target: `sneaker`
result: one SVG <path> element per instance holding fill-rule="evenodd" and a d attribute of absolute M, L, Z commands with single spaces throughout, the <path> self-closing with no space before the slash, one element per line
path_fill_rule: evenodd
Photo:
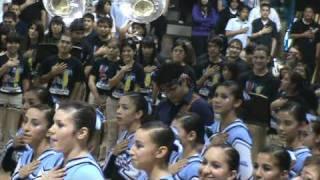
<path fill-rule="evenodd" d="M 184 21 L 183 20 L 179 20 L 178 23 L 180 24 L 184 24 Z"/>

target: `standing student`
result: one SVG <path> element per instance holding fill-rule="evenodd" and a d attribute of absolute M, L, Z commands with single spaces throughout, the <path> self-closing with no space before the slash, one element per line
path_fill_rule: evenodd
<path fill-rule="evenodd" d="M 75 100 L 77 97 L 81 82 L 84 78 L 83 68 L 79 59 L 71 55 L 72 43 L 72 38 L 70 33 L 64 33 L 61 37 L 58 43 L 57 48 L 58 46 L 58 51 L 57 55 L 53 55 L 44 61 L 40 64 L 40 78 L 39 80 L 41 84 L 48 84 L 49 91 L 55 99 L 56 101 L 60 101 L 64 99 L 71 99 Z"/>
<path fill-rule="evenodd" d="M 103 170 L 106 178 L 121 180 L 122 179 L 136 179 L 142 173 L 133 166 L 130 153 L 129 152 L 134 143 L 135 135 L 134 135 L 138 128 L 140 128 L 141 124 L 148 120 L 149 108 L 148 103 L 144 97 L 145 96 L 135 93 L 125 95 L 120 98 L 118 107 L 117 112 L 117 123 L 121 130 L 122 130 L 116 144 L 113 148 L 112 152 L 109 152 L 108 156 L 106 159 L 105 164 Z"/>
<path fill-rule="evenodd" d="M 219 15 L 215 8 L 213 7 L 213 3 L 212 1 L 204 0 L 197 0 L 197 2 L 193 4 L 192 13 L 192 37 L 191 35 L 192 44 L 195 48 L 195 51 L 197 56 L 201 55 L 205 53 L 207 48 L 207 40 L 209 35 L 212 30 L 216 26 L 219 19 Z"/>
<path fill-rule="evenodd" d="M 267 46 L 270 50 L 270 56 L 274 58 L 277 43 L 278 33 L 277 28 L 276 30 L 276 25 L 273 21 L 269 19 L 270 9 L 270 4 L 264 3 L 260 5 L 261 18 L 259 18 L 253 21 L 251 25 L 252 26 L 250 31 L 251 37 L 250 36 L 251 41 L 259 45 L 260 44 Z"/>
<path fill-rule="evenodd" d="M 232 146 L 224 145 L 213 145 L 215 146 L 210 146 L 206 151 L 203 158 L 202 165 L 201 165 L 199 170 L 200 178 L 201 180 L 213 178 L 213 179 L 226 180 L 237 180 L 238 174 L 238 170 L 240 163 L 240 159 L 238 151 L 231 147 Z"/>
<path fill-rule="evenodd" d="M 285 149 L 281 147 L 273 145 L 266 147 L 259 152 L 257 156 L 256 160 L 254 164 L 254 175 L 255 179 L 260 180 L 260 179 L 267 180 L 272 180 L 276 179 L 281 180 L 288 180 L 289 178 L 289 174 L 291 162 L 291 158 L 289 152 Z"/>
<path fill-rule="evenodd" d="M 96 29 L 97 34 L 93 37 L 92 41 L 94 57 L 102 56 L 105 55 L 105 51 L 104 44 L 109 40 L 112 38 L 112 34 L 111 30 L 113 23 L 111 18 L 104 17 L 99 19 L 98 18 Z"/>
<path fill-rule="evenodd" d="M 291 150 L 294 154 L 296 158 L 296 161 L 291 169 L 290 174 L 290 178 L 297 176 L 302 170 L 305 159 L 309 156 L 311 156 L 310 150 L 305 146 L 303 144 L 302 134 L 303 130 L 307 124 L 306 115 L 304 108 L 300 104 L 293 101 L 288 101 L 279 108 L 276 113 L 277 123 L 277 128 L 278 134 L 281 140 L 283 140 L 287 148 Z"/>
<path fill-rule="evenodd" d="M 57 44 L 61 37 L 61 36 L 65 31 L 66 26 L 64 22 L 63 21 L 62 17 L 58 16 L 54 16 L 51 20 L 49 24 L 48 33 L 45 35 L 44 40 L 45 43 L 56 44 Z"/>
<path fill-rule="evenodd" d="M 253 65 L 252 70 L 247 72 L 240 75 L 239 80 L 240 84 L 243 88 L 245 92 L 249 94 L 251 93 L 259 95 L 265 96 L 268 102 L 271 103 L 277 96 L 277 90 L 279 86 L 279 80 L 274 77 L 272 73 L 268 67 L 270 61 L 269 50 L 266 46 L 260 45 L 255 48 L 253 58 Z M 253 151 L 254 157 L 258 150 L 264 146 L 266 137 L 267 129 L 270 125 L 269 118 L 263 118 L 267 120 L 265 120 L 250 118 L 249 120 L 247 117 L 246 122 L 250 130 L 253 135 L 254 143 L 253 147 Z M 258 105 L 256 110 L 255 107 L 251 107 L 252 111 L 260 110 L 259 109 Z M 266 111 L 269 112 L 268 108 Z M 246 111 L 246 109 L 243 110 Z"/>
<path fill-rule="evenodd" d="M 229 144 L 239 152 L 240 158 L 239 174 L 241 179 L 250 179 L 252 175 L 253 171 L 252 160 L 252 155 L 251 151 L 252 147 L 252 140 L 251 135 L 247 127 L 242 120 L 238 118 L 237 113 L 237 109 L 239 109 L 242 103 L 242 91 L 237 83 L 230 81 L 225 81 L 218 86 L 215 92 L 214 96 L 212 100 L 214 112 L 220 116 L 220 118 L 214 120 L 216 121 L 212 124 L 211 129 L 213 134 L 210 138 L 212 143 L 214 144 L 218 137 L 222 135 L 225 136 L 223 143 Z"/>
<path fill-rule="evenodd" d="M 64 153 L 64 162 L 60 164 L 59 168 L 55 168 L 45 174 L 41 178 L 42 180 L 51 179 L 60 179 L 62 178 L 66 180 L 83 179 L 87 179 L 104 180 L 100 167 L 89 152 L 88 145 L 94 134 L 96 123 L 96 113 L 93 107 L 81 102 L 68 101 L 70 102 L 64 102 L 60 104 L 54 115 L 54 123 L 50 129 L 49 128 L 51 144 L 54 150 Z"/>
<path fill-rule="evenodd" d="M 30 84 L 30 71 L 29 67 L 24 59 L 19 55 L 20 41 L 20 37 L 15 33 L 10 33 L 7 38 L 6 46 L 7 50 L 4 54 L 0 56 L 0 115 L 0 141 L 2 141 L 4 137 L 6 142 L 9 138 L 9 136 L 14 136 L 17 130 L 18 122 L 21 115 L 20 110 L 22 107 L 22 92 L 28 90 Z"/>
<path fill-rule="evenodd" d="M 154 122 L 149 122 L 144 124 L 136 131 L 135 136 L 135 140 L 134 144 L 131 149 L 130 152 L 132 159 L 133 164 L 135 168 L 145 171 L 147 179 L 151 179 L 172 180 L 175 178 L 170 173 L 168 169 L 168 164 L 170 156 L 174 146 L 174 134 L 172 130 L 167 126 L 162 123 L 157 121 L 152 121 Z M 142 175 L 139 179 L 144 177 Z"/>
<path fill-rule="evenodd" d="M 25 150 L 19 159 L 15 170 L 12 176 L 12 180 L 25 179 L 35 179 L 40 177 L 45 172 L 55 167 L 63 161 L 63 155 L 51 149 L 49 140 L 48 131 L 53 122 L 53 116 L 54 112 L 49 106 L 45 105 L 38 105 L 32 107 L 27 110 L 25 116 L 24 120 L 22 124 L 23 138 L 23 142 L 29 145 L 31 149 Z"/>
<path fill-rule="evenodd" d="M 140 88 L 144 87 L 144 73 L 143 68 L 136 60 L 136 47 L 135 43 L 131 40 L 126 40 L 122 45 L 120 51 L 121 51 L 121 55 L 122 65 L 119 70 L 113 78 L 109 80 L 109 82 L 111 86 L 115 87 L 115 89 L 112 94 L 113 99 L 119 99 L 119 97 L 125 93 L 130 92 L 139 92 Z M 116 116 L 112 115 L 110 116 L 114 117 Z"/>
<path fill-rule="evenodd" d="M 248 21 L 248 15 L 250 11 L 248 7 L 244 6 L 241 6 L 239 12 L 239 16 L 235 18 L 230 19 L 227 24 L 225 30 L 226 31 L 225 34 L 229 39 L 229 41 L 233 39 L 238 39 L 241 41 L 243 48 L 246 48 L 248 43 L 248 33 L 250 25 Z"/>
<path fill-rule="evenodd" d="M 225 59 L 221 54 L 221 53 L 223 49 L 223 39 L 219 37 L 215 36 L 208 38 L 207 47 L 207 53 L 204 54 L 200 56 L 197 60 L 197 62 L 195 68 L 197 79 L 197 89 L 199 89 L 198 93 L 203 97 L 206 98 L 212 98 L 212 95 L 216 86 L 219 82 L 221 82 L 222 73 L 222 69 Z"/>
<path fill-rule="evenodd" d="M 145 75 L 144 82 L 144 88 L 141 89 L 140 92 L 147 96 L 150 101 L 156 102 L 156 100 L 157 90 L 155 90 L 155 86 L 153 80 L 154 75 L 157 69 L 159 68 L 160 64 L 159 59 L 156 57 L 158 56 L 157 51 L 157 44 L 155 39 L 151 36 L 145 36 L 140 43 L 140 49 L 138 53 L 138 59 L 141 65 L 143 66 Z"/>
<path fill-rule="evenodd" d="M 10 139 L 6 145 L 6 149 L 3 153 L 3 159 L 1 159 L 1 166 L 5 172 L 13 172 L 15 169 L 17 164 L 17 160 L 21 153 L 29 149 L 29 146 L 26 146 L 26 144 L 23 139 L 23 132 L 21 128 L 17 133 L 15 137 L 12 138 L 14 139 Z M 23 107 L 22 112 L 23 110 L 23 116 L 29 108 L 33 106 L 37 106 L 41 104 L 46 104 L 51 107 L 53 107 L 53 104 L 52 99 L 50 94 L 46 88 L 38 87 L 31 87 L 28 91 L 24 92 L 23 97 Z"/>
<path fill-rule="evenodd" d="M 201 121 L 198 115 L 194 113 L 185 113 L 178 115 L 171 125 L 177 130 L 178 139 L 182 145 L 183 149 L 181 156 L 175 159 L 173 163 L 178 163 L 182 161 L 186 161 L 183 167 L 179 171 L 174 174 L 175 179 L 188 180 L 194 179 L 199 177 L 199 168 L 201 164 L 202 160 L 201 154 L 201 150 L 204 144 L 204 139 L 205 129 L 203 121 Z"/>

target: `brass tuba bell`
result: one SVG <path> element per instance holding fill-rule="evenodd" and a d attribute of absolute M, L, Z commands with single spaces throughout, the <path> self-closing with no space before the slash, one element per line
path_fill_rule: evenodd
<path fill-rule="evenodd" d="M 162 15 L 165 11 L 168 5 L 167 0 L 116 0 L 112 2 L 114 3 L 118 3 L 121 12 L 129 19 L 134 22 L 141 23 L 148 23 L 156 19 Z"/>
<path fill-rule="evenodd" d="M 56 16 L 61 16 L 64 20 L 66 24 L 70 24 L 73 20 L 77 18 L 81 18 L 85 12 L 86 6 L 86 0 L 43 0 L 43 3 L 46 10 L 51 17 Z"/>

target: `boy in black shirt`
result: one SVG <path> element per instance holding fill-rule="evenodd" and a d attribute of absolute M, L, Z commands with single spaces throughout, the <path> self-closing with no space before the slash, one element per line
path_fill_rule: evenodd
<path fill-rule="evenodd" d="M 250 38 L 253 42 L 257 44 L 261 44 L 266 46 L 271 50 L 270 53 L 270 57 L 274 57 L 276 45 L 277 43 L 277 38 L 278 34 L 277 33 L 276 24 L 272 21 L 269 19 L 270 9 L 270 4 L 264 3 L 260 5 L 261 16 L 262 17 L 257 19 L 252 22 L 251 33 L 252 34 Z"/>
<path fill-rule="evenodd" d="M 295 22 L 292 27 L 291 33 L 291 37 L 301 50 L 303 56 L 303 60 L 306 65 L 307 63 L 310 72 L 313 72 L 314 64 L 315 66 L 315 62 L 316 44 L 320 41 L 315 37 L 319 35 L 318 30 L 319 32 L 319 26 L 315 23 L 314 18 L 314 11 L 312 7 L 306 7 L 304 11 L 304 14 L 302 19 L 298 21 Z"/>
<path fill-rule="evenodd" d="M 71 35 L 65 32 L 61 37 L 58 43 L 58 54 L 50 57 L 41 63 L 40 68 L 40 83 L 44 84 L 48 82 L 48 87 L 50 92 L 57 101 L 64 99 L 77 99 L 78 92 L 80 84 L 84 77 L 83 73 L 83 69 L 80 61 L 76 58 L 71 55 L 72 43 L 71 39 Z"/>
<path fill-rule="evenodd" d="M 252 105 L 248 107 L 246 105 L 250 103 L 250 100 L 257 96 L 264 99 L 269 105 L 276 98 L 278 90 L 279 84 L 279 80 L 273 77 L 267 66 L 270 61 L 269 50 L 268 48 L 262 45 L 258 45 L 254 51 L 253 64 L 252 71 L 242 74 L 240 78 L 240 85 L 242 85 L 245 92 L 250 95 L 250 99 L 244 102 L 245 107 L 244 110 L 245 110 L 244 114 L 247 115 L 251 113 L 250 111 L 258 111 L 261 109 L 254 109 L 260 107 L 259 104 Z M 254 156 L 265 143 L 266 133 L 267 127 L 269 127 L 269 117 L 251 117 L 247 116 L 243 118 L 245 119 L 254 139 L 253 152 Z M 268 108 L 264 111 L 267 115 L 270 112 Z"/>
<path fill-rule="evenodd" d="M 6 53 L 0 56 L 0 143 L 5 135 L 6 138 L 4 139 L 6 143 L 9 137 L 15 135 L 18 126 L 18 122 L 20 118 L 22 105 L 22 95 L 23 91 L 28 90 L 30 83 L 30 71 L 29 67 L 27 63 L 18 53 L 20 47 L 20 43 L 21 39 L 16 33 L 10 33 L 8 36 L 6 46 L 7 50 Z"/>

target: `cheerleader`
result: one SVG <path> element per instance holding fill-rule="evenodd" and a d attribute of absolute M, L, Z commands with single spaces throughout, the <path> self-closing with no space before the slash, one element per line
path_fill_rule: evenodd
<path fill-rule="evenodd" d="M 301 173 L 301 176 L 296 179 L 299 180 L 316 180 L 320 179 L 320 156 L 314 155 L 312 156 L 307 158 L 304 164 L 304 167 Z"/>
<path fill-rule="evenodd" d="M 228 145 L 214 145 L 208 147 L 204 155 L 202 164 L 200 167 L 199 173 L 200 177 L 201 180 L 209 179 L 226 180 L 236 180 L 237 178 L 239 165 L 240 163 L 240 159 L 239 154 L 237 150 Z"/>
<path fill-rule="evenodd" d="M 129 153 L 130 148 L 134 145 L 134 134 L 138 128 L 140 128 L 141 124 L 147 120 L 148 114 L 148 104 L 146 100 L 142 95 L 135 93 L 130 93 L 132 94 L 127 94 L 121 97 L 119 101 L 119 105 L 117 111 L 117 123 L 122 131 L 117 141 L 117 144 L 109 154 L 106 161 L 103 171 L 106 178 L 121 180 L 122 179 L 135 179 L 139 176 L 141 172 L 132 166 L 131 157 Z"/>
<path fill-rule="evenodd" d="M 175 128 L 178 134 L 178 138 L 183 148 L 183 153 L 179 158 L 175 160 L 173 166 L 176 164 L 180 164 L 180 162 L 183 162 L 183 167 L 176 172 L 173 176 L 177 179 L 186 180 L 190 180 L 199 177 L 199 168 L 202 162 L 202 158 L 200 154 L 204 144 L 204 138 L 205 130 L 203 121 L 201 121 L 198 115 L 193 113 L 185 113 L 178 116 L 173 122 L 173 128 Z"/>
<path fill-rule="evenodd" d="M 32 148 L 23 152 L 23 153 L 19 159 L 15 170 L 12 176 L 12 180 L 21 179 L 34 179 L 40 177 L 42 173 L 55 167 L 62 161 L 62 154 L 56 152 L 50 148 L 50 144 L 49 140 L 48 131 L 53 122 L 52 118 L 54 113 L 52 109 L 45 105 L 38 105 L 30 108 L 26 111 L 25 117 L 22 125 L 23 135 L 23 142 L 29 145 Z"/>
<path fill-rule="evenodd" d="M 168 169 L 168 164 L 171 152 L 174 146 L 174 134 L 171 128 L 158 121 L 154 121 L 152 122 L 148 122 L 144 124 L 136 131 L 135 136 L 135 142 L 130 151 L 132 158 L 133 165 L 138 169 L 145 171 L 146 175 L 145 176 L 141 176 L 137 179 L 164 180 L 173 180 L 174 178 Z"/>
<path fill-rule="evenodd" d="M 303 140 L 302 133 L 306 125 L 307 127 L 306 113 L 304 109 L 300 104 L 293 101 L 288 101 L 282 105 L 276 112 L 277 124 L 277 129 L 279 137 L 285 144 L 286 147 L 292 151 L 295 156 L 296 160 L 293 167 L 291 168 L 290 175 L 291 178 L 297 176 L 302 170 L 305 159 L 309 156 L 311 156 L 311 151 L 307 147 L 303 145 Z"/>
<path fill-rule="evenodd" d="M 54 115 L 54 123 L 49 130 L 50 134 L 51 145 L 55 150 L 63 153 L 64 157 L 64 162 L 59 165 L 59 168 L 55 168 L 48 172 L 42 175 L 42 180 L 55 179 L 73 180 L 74 179 L 85 179 L 104 180 L 102 172 L 99 166 L 89 152 L 88 145 L 94 134 L 96 122 L 96 114 L 94 108 L 81 102 L 75 102 L 71 101 L 69 102 L 64 102 L 60 104 Z"/>
<path fill-rule="evenodd" d="M 213 134 L 210 138 L 212 143 L 218 144 L 221 143 L 225 143 L 230 145 L 238 151 L 240 155 L 240 162 L 239 171 L 240 179 L 250 179 L 252 175 L 253 170 L 251 148 L 252 150 L 252 139 L 250 133 L 248 129 L 242 120 L 238 118 L 236 113 L 237 109 L 241 106 L 242 102 L 242 92 L 238 84 L 232 81 L 226 81 L 217 86 L 213 99 L 212 98 L 214 112 L 220 116 L 219 120 L 216 117 L 214 124 L 210 127 Z"/>
<path fill-rule="evenodd" d="M 289 178 L 289 173 L 290 169 L 291 159 L 289 152 L 283 148 L 278 146 L 272 145 L 267 147 L 266 147 L 259 152 L 257 156 L 256 160 L 254 164 L 254 173 L 255 179 L 260 180 L 260 179 L 267 180 L 272 180 L 276 179 L 281 180 L 288 180 Z"/>
<path fill-rule="evenodd" d="M 50 106 L 51 107 L 53 106 L 53 102 L 51 96 L 49 92 L 46 88 L 38 87 L 31 87 L 28 91 L 24 92 L 23 97 L 23 114 L 20 119 L 20 128 L 17 133 L 15 137 L 7 142 L 5 152 L 3 152 L 3 158 L 1 158 L 1 164 L 4 171 L 13 173 L 16 167 L 17 163 L 17 161 L 24 150 L 25 151 L 31 148 L 27 145 L 26 145 L 23 139 L 23 131 L 21 125 L 22 120 L 23 122 L 23 117 L 28 109 L 32 106 L 34 106 L 42 104 L 46 104 Z"/>

